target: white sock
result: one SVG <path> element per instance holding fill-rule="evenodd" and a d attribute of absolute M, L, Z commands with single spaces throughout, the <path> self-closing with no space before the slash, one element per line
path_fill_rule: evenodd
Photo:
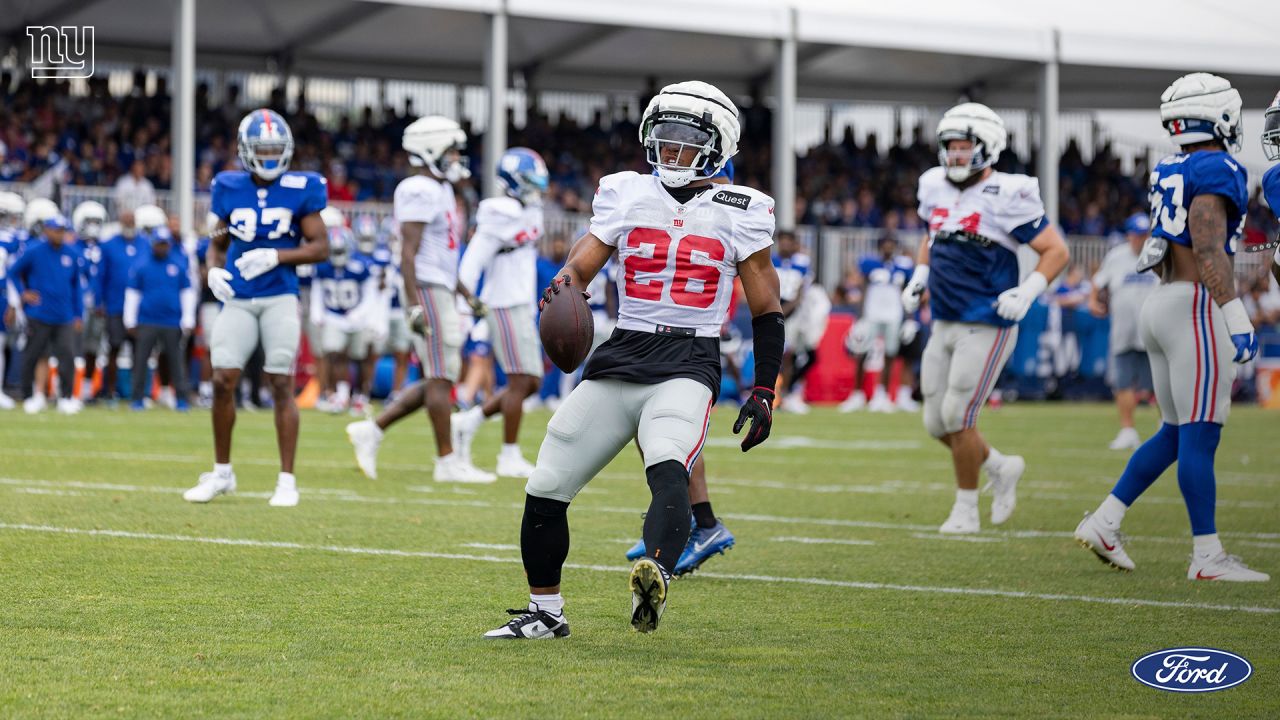
<path fill-rule="evenodd" d="M 522 455 L 520 447 L 517 443 L 504 443 L 502 447 L 501 454 L 504 456 L 520 457 Z"/>
<path fill-rule="evenodd" d="M 1127 510 L 1127 506 L 1113 494 L 1108 494 L 1095 513 L 1100 520 L 1106 525 L 1111 528 L 1118 528 L 1122 521 Z"/>
<path fill-rule="evenodd" d="M 982 469 L 988 472 L 992 472 L 1000 466 L 1006 457 L 993 447 L 990 447 L 988 456 L 982 465 Z"/>
<path fill-rule="evenodd" d="M 1196 557 L 1202 559 L 1215 557 L 1224 552 L 1223 548 L 1217 533 L 1193 536 L 1193 549 Z"/>
<path fill-rule="evenodd" d="M 967 507 L 972 507 L 976 508 L 978 504 L 979 492 L 977 489 L 972 490 L 958 489 L 956 497 L 956 505 Z"/>
<path fill-rule="evenodd" d="M 454 461 L 457 454 L 452 452 L 447 455 L 437 457 L 436 460 L 437 463 L 449 463 Z"/>
<path fill-rule="evenodd" d="M 280 472 L 278 475 L 277 487 L 282 487 L 290 489 L 296 489 L 296 478 L 294 474 L 285 472 Z"/>
<path fill-rule="evenodd" d="M 229 463 L 224 464 L 216 463 L 214 465 L 214 474 L 222 478 L 227 478 L 232 476 L 232 465 Z"/>
<path fill-rule="evenodd" d="M 554 615 L 563 615 L 564 600 L 561 594 L 538 595 L 531 593 L 529 609 L 534 611 L 539 610 L 545 611 Z"/>
<path fill-rule="evenodd" d="M 462 420 L 473 426 L 479 426 L 486 419 L 483 413 L 483 409 L 481 405 L 477 404 L 462 413 Z"/>

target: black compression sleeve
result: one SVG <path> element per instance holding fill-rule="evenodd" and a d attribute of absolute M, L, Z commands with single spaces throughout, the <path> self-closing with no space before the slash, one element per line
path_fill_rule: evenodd
<path fill-rule="evenodd" d="M 755 372 L 754 386 L 772 391 L 775 385 L 782 361 L 785 339 L 784 318 L 781 312 L 771 312 L 752 319 Z"/>

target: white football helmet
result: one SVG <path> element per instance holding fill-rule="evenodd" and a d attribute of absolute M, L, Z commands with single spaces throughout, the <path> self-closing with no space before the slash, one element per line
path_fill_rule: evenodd
<path fill-rule="evenodd" d="M 1261 137 L 1264 153 L 1268 160 L 1273 161 L 1280 160 L 1280 92 L 1278 94 L 1264 113 L 1264 126 Z"/>
<path fill-rule="evenodd" d="M 427 167 L 453 184 L 470 176 L 467 158 L 461 154 L 465 149 L 467 140 L 466 135 L 457 122 L 444 116 L 434 115 L 420 118 L 406 127 L 402 139 L 402 147 L 408 154 L 410 164 L 415 167 Z"/>
<path fill-rule="evenodd" d="M 1222 141 L 1230 152 L 1240 152 L 1242 145 L 1242 99 L 1238 91 L 1224 78 L 1208 73 L 1192 73 L 1176 79 L 1162 94 L 1160 109 L 1162 123 L 1171 136 L 1174 143 L 1180 146 L 1218 140 Z"/>
<path fill-rule="evenodd" d="M 733 102 L 716 87 L 702 81 L 687 81 L 666 86 L 652 98 L 644 113 L 639 130 L 639 137 L 646 153 L 646 159 L 654 168 L 661 182 L 668 187 L 682 187 L 699 178 L 709 178 L 717 174 L 729 159 L 737 153 L 741 130 L 738 111 Z M 675 154 L 672 160 L 664 160 L 664 149 Z M 688 150 L 694 151 L 693 158 L 683 158 Z"/>
<path fill-rule="evenodd" d="M 72 226 L 78 237 L 96 240 L 100 237 L 102 229 L 108 221 L 107 211 L 103 205 L 95 201 L 85 201 L 78 204 L 72 214 Z"/>
<path fill-rule="evenodd" d="M 161 208 L 153 204 L 145 204 L 138 207 L 134 210 L 135 222 L 136 227 L 141 231 L 150 231 L 160 228 L 168 228 L 168 216 Z"/>
<path fill-rule="evenodd" d="M 940 120 L 937 130 L 938 152 L 939 160 L 946 172 L 948 179 L 956 183 L 963 182 L 984 169 L 993 166 L 997 161 L 1000 154 L 1007 146 L 1007 133 L 1002 118 L 985 105 L 971 102 L 958 105 L 948 110 Z M 954 166 L 949 163 L 947 143 L 952 140 L 969 140 L 975 143 L 967 164 Z"/>
<path fill-rule="evenodd" d="M 323 221 L 327 229 L 333 229 L 346 227 L 346 218 L 343 212 L 338 208 L 331 206 L 327 206 L 319 212 Z"/>
<path fill-rule="evenodd" d="M 31 233 L 39 233 L 44 222 L 61 214 L 58 206 L 51 200 L 43 198 L 34 198 L 26 205 L 23 217 L 23 224 Z"/>
<path fill-rule="evenodd" d="M 26 203 L 22 196 L 13 192 L 0 192 L 0 227 L 15 227 L 22 223 Z"/>

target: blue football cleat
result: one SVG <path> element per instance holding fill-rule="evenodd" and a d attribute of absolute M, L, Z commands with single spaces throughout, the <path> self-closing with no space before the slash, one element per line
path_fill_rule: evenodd
<path fill-rule="evenodd" d="M 625 557 L 629 561 L 635 562 L 634 561 L 645 555 L 646 547 L 642 537 L 632 548 L 628 550 Z"/>
<path fill-rule="evenodd" d="M 130 403 L 130 409 L 135 412 L 139 411 L 143 411 L 147 409 L 143 400 L 137 400 Z"/>
<path fill-rule="evenodd" d="M 712 528 L 694 527 L 688 543 L 677 563 L 673 575 L 680 576 L 695 570 L 713 555 L 722 553 L 735 545 L 735 536 L 718 520 Z"/>

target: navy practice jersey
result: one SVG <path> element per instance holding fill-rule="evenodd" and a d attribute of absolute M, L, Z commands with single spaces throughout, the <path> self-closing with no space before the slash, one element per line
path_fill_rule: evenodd
<path fill-rule="evenodd" d="M 322 292 L 322 301 L 327 312 L 344 316 L 361 304 L 366 282 L 370 279 L 372 267 L 367 257 L 353 254 L 342 268 L 338 268 L 328 261 L 314 265 L 312 292 Z"/>
<path fill-rule="evenodd" d="M 229 226 L 231 239 L 225 266 L 232 275 L 231 285 L 237 298 L 254 298 L 298 293 L 298 284 L 295 268 L 290 265 L 280 265 L 250 281 L 244 280 L 235 265 L 235 259 L 249 250 L 262 248 L 289 249 L 298 247 L 302 241 L 299 221 L 307 215 L 320 212 L 327 204 L 326 180 L 315 172 L 286 172 L 266 186 L 258 186 L 247 171 L 223 171 L 216 176 L 212 188 L 212 211 Z"/>
<path fill-rule="evenodd" d="M 1180 153 L 1164 158 L 1151 173 L 1149 195 L 1152 217 L 1152 235 L 1189 248 L 1192 244 L 1188 220 L 1190 207 L 1195 197 L 1206 194 L 1219 195 L 1228 200 L 1227 233 L 1223 240 L 1227 255 L 1233 255 L 1243 234 L 1248 201 L 1247 170 L 1227 153 L 1222 151 L 1199 151 L 1191 153 Z"/>

